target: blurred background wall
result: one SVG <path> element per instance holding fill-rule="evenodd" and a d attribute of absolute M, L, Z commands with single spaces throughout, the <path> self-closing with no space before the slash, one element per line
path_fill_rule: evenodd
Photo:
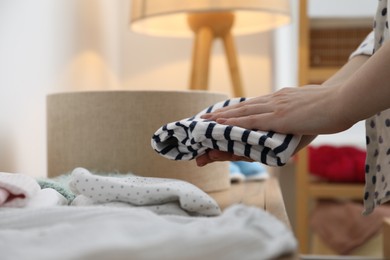
<path fill-rule="evenodd" d="M 25 173 L 37 176 L 46 176 L 46 112 L 45 99 L 47 94 L 65 91 L 132 89 L 186 89 L 188 84 L 192 46 L 192 39 L 162 38 L 136 34 L 129 29 L 130 0 L 36 0 L 32 1 L 18 0 L 0 0 L 0 171 Z M 291 0 L 293 23 L 276 30 L 236 38 L 241 73 L 247 96 L 256 96 L 284 87 L 296 86 L 297 78 L 297 38 L 298 0 Z M 345 12 L 369 16 L 374 12 L 369 0 L 331 0 L 327 1 L 311 0 L 310 15 L 315 16 L 339 15 L 344 17 Z M 224 52 L 220 42 L 214 45 L 210 71 L 210 87 L 212 91 L 231 93 L 231 87 Z M 349 134 L 340 137 L 326 136 L 319 138 L 319 143 L 349 138 L 354 142 L 364 130 L 362 124 L 358 124 Z"/>
<path fill-rule="evenodd" d="M 37 0 L 33 1 L 17 0 L 0 0 L 0 171 L 25 173 L 35 176 L 46 176 L 46 112 L 45 99 L 47 94 L 65 91 L 132 89 L 186 89 L 188 84 L 192 46 L 192 39 L 161 38 L 136 34 L 130 31 L 128 23 L 130 10 L 130 0 Z M 236 39 L 242 76 L 247 97 L 267 93 L 275 87 L 276 78 L 274 53 L 276 49 L 274 32 L 266 32 L 248 36 L 243 36 Z M 224 54 L 221 43 L 214 44 L 210 73 L 210 87 L 212 91 L 230 93 L 231 87 Z M 284 78 L 294 80 L 295 71 L 293 62 L 284 62 L 284 66 L 291 68 Z M 287 29 L 286 34 L 294 40 L 291 30 Z M 285 79 L 282 84 L 287 84 Z"/>

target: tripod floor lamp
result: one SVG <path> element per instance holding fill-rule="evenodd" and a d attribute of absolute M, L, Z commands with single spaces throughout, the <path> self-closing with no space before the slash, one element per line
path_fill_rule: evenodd
<path fill-rule="evenodd" d="M 131 28 L 135 31 L 154 35 L 169 36 L 195 36 L 192 60 L 192 67 L 189 88 L 193 90 L 207 90 L 208 86 L 209 64 L 212 44 L 215 39 L 221 39 L 226 53 L 230 76 L 232 81 L 234 96 L 244 96 L 244 90 L 242 84 L 235 45 L 233 35 L 246 34 L 254 33 L 271 29 L 279 26 L 288 23 L 290 19 L 290 13 L 289 0 L 132 0 Z"/>

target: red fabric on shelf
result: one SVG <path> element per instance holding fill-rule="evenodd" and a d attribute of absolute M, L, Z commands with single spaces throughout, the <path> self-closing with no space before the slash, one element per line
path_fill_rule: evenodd
<path fill-rule="evenodd" d="M 311 174 L 334 182 L 365 182 L 365 163 L 366 153 L 364 150 L 350 146 L 343 146 L 339 147 L 327 145 L 321 145 L 323 146 L 314 147 L 310 146 L 308 151 L 309 153 L 309 170 Z"/>

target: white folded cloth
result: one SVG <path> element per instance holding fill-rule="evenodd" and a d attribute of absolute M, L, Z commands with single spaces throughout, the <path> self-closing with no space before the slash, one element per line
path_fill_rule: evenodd
<path fill-rule="evenodd" d="M 145 209 L 149 210 L 157 214 L 162 215 L 169 215 L 188 216 L 192 216 L 189 213 L 181 208 L 179 203 L 175 202 L 166 203 L 159 205 L 146 205 L 140 206 L 134 205 L 130 203 L 116 201 L 103 203 L 100 203 L 84 195 L 79 195 L 71 202 L 71 206 L 96 206 L 98 205 L 108 207 L 133 207 Z"/>
<path fill-rule="evenodd" d="M 216 149 L 222 151 L 230 152 L 240 156 L 244 156 L 265 164 L 273 166 L 282 166 L 287 162 L 295 150 L 300 140 L 301 136 L 288 135 L 276 133 L 271 131 L 267 132 L 254 130 L 250 130 L 239 127 L 219 124 L 213 121 L 207 120 L 200 118 L 201 115 L 214 111 L 217 109 L 242 102 L 246 98 L 234 98 L 216 104 L 205 109 L 193 117 L 174 122 L 169 123 L 158 129 L 152 137 L 151 144 L 154 150 L 162 156 L 174 160 L 191 160 L 204 153 L 209 149 Z"/>
<path fill-rule="evenodd" d="M 154 205 L 154 212 L 171 212 L 173 215 L 178 209 L 173 207 L 172 204 L 165 205 L 165 204 L 174 202 L 191 215 L 205 215 L 209 216 L 218 215 L 222 212 L 215 200 L 197 187 L 187 182 L 181 180 L 162 178 L 158 178 L 134 176 L 116 177 L 96 175 L 91 174 L 87 169 L 81 168 L 77 168 L 72 171 L 71 178 L 69 185 L 71 189 L 75 194 L 85 196 L 74 200 L 76 200 L 72 205 L 102 204 L 106 203 L 119 202 L 129 203 L 136 206 L 147 206 Z M 168 209 L 174 209 L 174 211 L 168 211 Z"/>
<path fill-rule="evenodd" d="M 38 191 L 31 199 L 26 206 L 26 207 L 37 208 L 49 207 L 53 206 L 68 205 L 68 201 L 65 197 L 55 190 L 51 188 L 46 188 Z"/>
<path fill-rule="evenodd" d="M 292 233 L 284 224 L 268 213 L 258 208 L 241 205 L 234 205 L 224 211 L 219 217 L 191 217 L 159 215 L 141 208 L 128 208 L 95 206 L 83 207 L 51 207 L 38 209 L 26 208 L 0 208 L 0 245 L 1 259 L 6 260 L 16 259 L 23 260 L 66 260 L 101 260 L 110 259 L 119 260 L 123 259 L 150 260 L 154 259 L 167 260 L 196 260 L 203 259 L 244 260 L 273 259 L 296 250 L 297 243 Z"/>

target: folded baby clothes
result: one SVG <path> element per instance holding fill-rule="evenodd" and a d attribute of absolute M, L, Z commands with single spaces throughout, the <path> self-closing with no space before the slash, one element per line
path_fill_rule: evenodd
<path fill-rule="evenodd" d="M 192 216 L 187 211 L 183 210 L 178 202 L 173 202 L 155 205 L 147 205 L 139 206 L 131 204 L 126 202 L 122 202 L 116 201 L 104 203 L 98 202 L 86 196 L 81 194 L 79 195 L 72 201 L 71 206 L 85 207 L 86 206 L 96 206 L 113 207 L 132 208 L 136 207 L 140 209 L 146 209 L 155 213 L 159 215 L 165 215 L 186 216 Z"/>
<path fill-rule="evenodd" d="M 263 180 L 269 178 L 269 174 L 266 169 L 263 165 L 257 162 L 235 161 L 231 162 L 230 163 L 230 177 L 231 181 L 235 182 L 246 181 L 256 181 Z"/>
<path fill-rule="evenodd" d="M 174 179 L 157 178 L 136 176 L 120 177 L 115 177 L 96 175 L 91 174 L 87 169 L 81 168 L 77 168 L 72 171 L 71 178 L 70 187 L 73 192 L 78 195 L 83 195 L 90 199 L 97 204 L 102 204 L 112 202 L 122 202 L 129 203 L 136 206 L 159 205 L 163 207 L 165 203 L 178 202 L 181 208 L 191 215 L 199 215 L 212 216 L 221 214 L 220 208 L 213 198 L 195 186 L 187 182 Z"/>
<path fill-rule="evenodd" d="M 205 109 L 193 117 L 174 122 L 169 123 L 158 129 L 152 137 L 151 144 L 154 150 L 162 156 L 174 160 L 191 160 L 205 153 L 209 149 L 214 149 L 233 153 L 239 156 L 244 156 L 265 164 L 273 166 L 282 166 L 288 161 L 299 143 L 301 137 L 288 134 L 281 134 L 270 131 L 267 132 L 255 130 L 250 130 L 235 126 L 219 124 L 213 121 L 203 119 L 199 116 L 214 111 L 217 109 L 242 102 L 246 98 L 235 98 L 220 102 Z"/>
<path fill-rule="evenodd" d="M 72 202 L 73 200 L 76 196 L 69 188 L 70 177 L 70 173 L 58 176 L 54 178 L 41 178 L 37 180 L 38 183 L 42 189 L 50 188 L 55 190 L 68 200 L 66 201 Z"/>
<path fill-rule="evenodd" d="M 36 195 L 40 191 L 40 187 L 35 179 L 27 175 L 21 174 L 6 173 L 0 172 L 0 207 L 24 207 L 28 204 L 32 197 Z"/>
<path fill-rule="evenodd" d="M 235 162 L 230 162 L 229 165 L 230 181 L 233 182 L 240 182 L 245 181 L 245 176 L 241 171 L 237 164 L 233 163 Z"/>

